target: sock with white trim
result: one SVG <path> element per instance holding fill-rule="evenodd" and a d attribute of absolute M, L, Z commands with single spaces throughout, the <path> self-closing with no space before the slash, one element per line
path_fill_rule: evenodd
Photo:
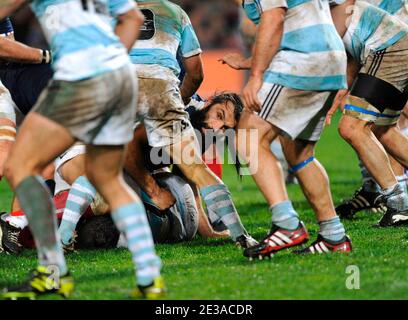
<path fill-rule="evenodd" d="M 397 211 L 403 211 L 408 210 L 408 195 L 406 191 L 406 188 L 402 187 L 400 183 L 397 183 L 397 184 L 389 188 L 384 189 L 380 192 L 385 196 L 386 202 L 387 207 L 391 208 Z"/>
<path fill-rule="evenodd" d="M 230 231 L 231 237 L 234 241 L 240 236 L 247 233 L 241 221 L 238 213 L 233 203 L 230 192 L 226 186 L 222 184 L 205 187 L 200 189 L 200 192 L 206 205 L 208 211 L 218 216 L 228 229 Z"/>
<path fill-rule="evenodd" d="M 119 231 L 125 234 L 128 245 L 136 271 L 137 283 L 142 286 L 149 286 L 160 274 L 161 262 L 160 258 L 156 255 L 151 231 L 144 207 L 141 202 L 135 202 L 120 207 L 112 212 L 112 218 Z"/>
<path fill-rule="evenodd" d="M 325 221 L 320 221 L 319 224 L 320 228 L 319 233 L 322 236 L 326 239 L 333 241 L 340 241 L 345 235 L 345 229 L 338 216 L 337 216 Z"/>
<path fill-rule="evenodd" d="M 78 222 L 89 206 L 93 201 L 96 195 L 96 190 L 85 176 L 79 176 L 72 185 L 70 190 L 68 196 L 61 223 L 58 231 L 61 237 L 62 243 L 68 245 L 70 242 Z"/>
<path fill-rule="evenodd" d="M 277 226 L 288 230 L 293 230 L 297 228 L 300 222 L 299 217 L 292 204 L 290 200 L 285 200 L 287 201 L 282 202 L 270 207 L 270 210 L 272 214 L 272 223 Z"/>

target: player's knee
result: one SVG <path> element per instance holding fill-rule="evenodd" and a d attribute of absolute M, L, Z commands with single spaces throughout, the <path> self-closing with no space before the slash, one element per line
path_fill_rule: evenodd
<path fill-rule="evenodd" d="M 22 169 L 23 168 L 19 167 L 19 163 L 12 158 L 9 157 L 6 161 L 4 165 L 4 175 L 13 188 L 16 187 L 17 181 L 17 179 L 18 169 Z"/>
<path fill-rule="evenodd" d="M 338 129 L 338 131 L 341 137 L 346 141 L 350 143 L 354 143 L 352 142 L 357 138 L 358 132 L 358 128 L 355 126 L 353 124 L 348 117 L 343 117 L 339 124 Z"/>

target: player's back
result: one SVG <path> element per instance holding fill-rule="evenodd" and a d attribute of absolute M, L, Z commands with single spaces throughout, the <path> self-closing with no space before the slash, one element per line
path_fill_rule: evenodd
<path fill-rule="evenodd" d="M 363 0 L 386 11 L 391 14 L 401 19 L 404 23 L 408 24 L 408 0 Z"/>
<path fill-rule="evenodd" d="M 118 69 L 129 62 L 126 50 L 114 33 L 111 24 L 112 19 L 110 14 L 115 15 L 126 12 L 134 3 L 127 0 L 33 0 L 31 5 L 43 28 L 45 35 L 51 46 L 53 53 L 55 74 L 54 78 L 60 80 L 75 81 L 94 77 Z M 113 8 L 115 12 L 109 12 L 109 8 Z M 114 2 L 112 6 L 109 2 Z"/>
<path fill-rule="evenodd" d="M 372 52 L 384 50 L 397 42 L 402 38 L 408 34 L 408 25 L 402 22 L 402 20 L 388 12 L 366 1 L 361 1 L 356 1 L 352 16 L 349 20 L 349 25 L 343 40 L 347 50 L 357 60 L 361 62 Z M 390 0 L 395 4 L 401 3 L 398 0 Z"/>
<path fill-rule="evenodd" d="M 335 28 L 330 12 L 329 1 L 324 0 L 291 0 L 269 1 L 245 0 L 243 4 L 247 15 L 255 24 L 259 24 L 263 13 L 268 10 L 280 7 L 286 8 L 283 35 L 280 48 L 265 74 L 264 81 L 299 90 L 335 90 L 346 87 L 346 81 L 345 72 L 347 59 L 342 41 Z"/>
<path fill-rule="evenodd" d="M 198 41 L 187 15 L 179 6 L 166 0 L 148 0 L 146 1 L 137 1 L 139 8 L 145 16 L 145 22 L 142 28 L 140 37 L 130 52 L 130 56 L 133 63 L 136 64 L 139 76 L 164 79 L 173 78 L 178 76 L 180 72 L 180 67 L 177 61 L 177 52 L 180 47 L 182 57 L 192 56 L 201 52 Z"/>

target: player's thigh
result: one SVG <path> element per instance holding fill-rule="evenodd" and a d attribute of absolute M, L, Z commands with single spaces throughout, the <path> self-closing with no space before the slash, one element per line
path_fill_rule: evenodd
<path fill-rule="evenodd" d="M 16 168 L 23 167 L 38 170 L 42 170 L 64 151 L 73 144 L 75 140 L 65 128 L 41 115 L 33 112 L 28 115 L 20 128 L 16 141 L 10 153 L 8 164 Z"/>
<path fill-rule="evenodd" d="M 87 148 L 85 160 L 85 168 L 86 174 L 91 181 L 98 187 L 102 184 L 107 183 L 111 180 L 122 176 L 122 171 L 125 153 L 125 147 L 121 145 L 119 146 L 99 146 L 87 145 L 86 149 Z"/>
<path fill-rule="evenodd" d="M 260 117 L 256 114 L 250 111 L 244 110 L 239 121 L 238 125 L 236 129 L 237 145 L 238 151 L 243 157 L 248 146 L 259 145 L 269 146 L 272 141 L 280 134 L 280 130 L 270 123 Z"/>

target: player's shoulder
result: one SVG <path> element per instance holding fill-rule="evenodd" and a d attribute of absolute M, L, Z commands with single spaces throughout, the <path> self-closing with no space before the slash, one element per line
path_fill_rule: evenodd
<path fill-rule="evenodd" d="M 168 9 L 178 21 L 182 21 L 187 15 L 187 14 L 181 6 L 177 4 L 167 0 L 162 0 L 165 5 Z"/>

